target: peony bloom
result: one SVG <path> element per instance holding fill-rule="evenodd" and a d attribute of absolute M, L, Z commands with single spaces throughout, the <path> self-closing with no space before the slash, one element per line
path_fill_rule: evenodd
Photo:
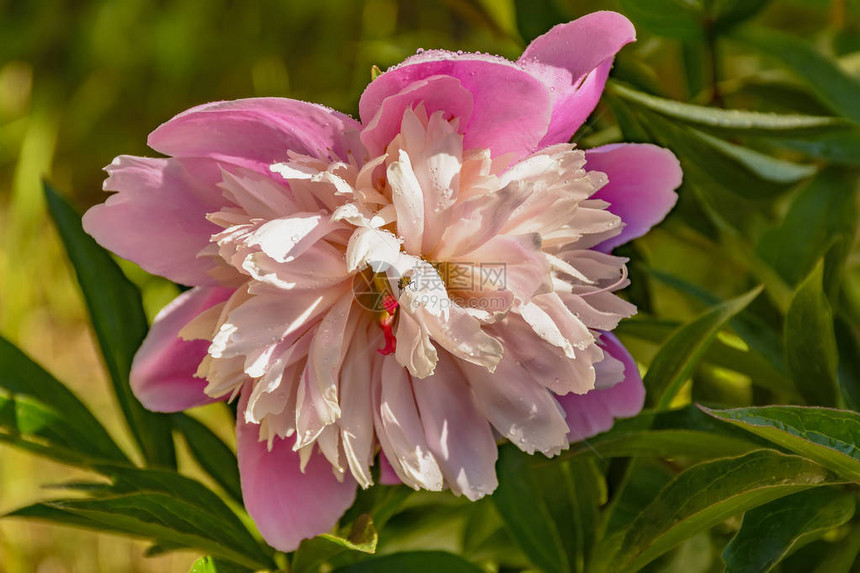
<path fill-rule="evenodd" d="M 85 215 L 84 226 L 102 245 L 153 273 L 191 287 L 160 313 L 133 363 L 132 385 L 137 397 L 151 410 L 173 412 L 216 400 L 238 398 L 237 447 L 245 504 L 266 540 L 277 549 L 293 551 L 302 539 L 330 530 L 352 502 L 357 488 L 373 484 L 372 465 L 379 460 L 383 480 L 399 480 L 415 489 L 443 490 L 475 499 L 495 491 L 496 440 L 503 436 L 525 451 L 556 455 L 570 443 L 609 429 L 614 418 L 635 415 L 642 407 L 644 390 L 634 362 L 610 331 L 636 309 L 612 292 L 627 286 L 625 259 L 610 254 L 612 248 L 647 232 L 674 204 L 682 173 L 673 154 L 656 146 L 619 144 L 583 151 L 568 142 L 596 105 L 617 50 L 635 38 L 631 23 L 614 12 L 598 12 L 555 28 L 532 43 L 516 63 L 488 55 L 425 51 L 375 78 L 360 99 L 360 122 L 320 106 L 287 99 L 265 98 L 206 104 L 179 114 L 150 134 L 148 144 L 168 158 L 119 157 L 109 166 L 105 189 L 117 192 Z"/>

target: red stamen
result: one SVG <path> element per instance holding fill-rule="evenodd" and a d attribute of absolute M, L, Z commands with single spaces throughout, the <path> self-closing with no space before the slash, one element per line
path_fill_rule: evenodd
<path fill-rule="evenodd" d="M 392 331 L 395 318 L 395 312 L 399 305 L 395 297 L 389 294 L 384 297 L 382 301 L 382 305 L 385 310 L 382 312 L 378 322 L 383 331 L 385 342 L 385 346 L 376 350 L 383 355 L 388 355 L 394 353 L 396 349 L 396 339 Z"/>

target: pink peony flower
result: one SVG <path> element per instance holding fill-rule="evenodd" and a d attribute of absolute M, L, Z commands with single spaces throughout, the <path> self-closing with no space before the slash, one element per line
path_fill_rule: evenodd
<path fill-rule="evenodd" d="M 136 396 L 151 410 L 171 412 L 238 395 L 237 447 L 245 504 L 266 540 L 277 549 L 293 551 L 302 539 L 330 530 L 353 501 L 357 486 L 370 487 L 374 460 L 380 460 L 382 479 L 478 499 L 496 489 L 497 438 L 505 437 L 526 452 L 552 456 L 579 440 L 610 428 L 615 417 L 633 416 L 642 408 L 644 389 L 633 360 L 610 331 L 636 309 L 612 292 L 627 286 L 625 259 L 609 254 L 612 248 L 643 234 L 672 208 L 682 173 L 672 153 L 651 145 L 614 145 L 583 151 L 568 142 L 596 105 L 616 52 L 635 37 L 631 23 L 614 12 L 598 12 L 557 27 L 534 41 L 516 63 L 488 55 L 427 51 L 412 57 L 373 80 L 360 99 L 360 122 L 320 106 L 288 99 L 264 98 L 207 104 L 179 114 L 150 134 L 148 144 L 168 158 L 119 157 L 109 166 L 105 189 L 118 192 L 86 213 L 83 225 L 102 245 L 153 273 L 192 287 L 159 313 L 133 364 L 132 384 Z"/>

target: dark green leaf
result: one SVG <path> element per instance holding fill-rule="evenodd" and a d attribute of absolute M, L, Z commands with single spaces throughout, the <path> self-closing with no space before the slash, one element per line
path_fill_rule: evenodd
<path fill-rule="evenodd" d="M 726 322 L 746 307 L 761 291 L 761 287 L 711 309 L 677 331 L 663 346 L 653 360 L 644 379 L 649 403 L 656 404 L 659 409 L 666 408 L 680 389 L 683 383 L 691 374 L 706 350 L 710 342 Z"/>
<path fill-rule="evenodd" d="M 795 547 L 805 543 L 850 520 L 854 513 L 855 503 L 853 494 L 837 488 L 817 488 L 788 496 L 745 512 L 741 528 L 726 548 L 723 554 L 727 573 L 764 573 L 770 570 Z"/>
<path fill-rule="evenodd" d="M 823 291 L 823 272 L 824 264 L 822 260 L 799 287 L 792 301 L 785 319 L 785 346 L 787 362 L 797 388 L 808 403 L 815 405 L 831 406 L 836 404 L 838 356 L 830 306 Z"/>
<path fill-rule="evenodd" d="M 108 531 L 196 548 L 205 552 L 254 569 L 270 567 L 272 563 L 259 547 L 249 551 L 243 542 L 234 537 L 234 530 L 231 526 L 213 518 L 211 514 L 203 511 L 197 506 L 164 494 L 148 492 L 95 499 L 82 499 L 56 500 L 42 503 L 10 513 L 10 516 L 38 518 L 54 521 L 62 520 L 66 513 L 81 519 L 80 524 Z M 52 512 L 60 509 L 60 513 Z"/>
<path fill-rule="evenodd" d="M 695 132 L 695 135 L 725 157 L 736 162 L 738 166 L 743 168 L 765 181 L 777 184 L 790 185 L 815 174 L 817 170 L 815 166 L 798 164 L 775 158 L 746 147 L 730 143 L 722 139 L 700 132 Z"/>
<path fill-rule="evenodd" d="M 538 489 L 531 467 L 535 459 L 509 444 L 500 448 L 497 469 L 499 480 L 499 486 L 493 495 L 493 499 L 511 534 L 535 566 L 543 571 L 554 572 L 566 572 L 570 569 L 565 549 L 549 509 L 543 499 L 535 494 Z"/>
<path fill-rule="evenodd" d="M 860 122 L 860 80 L 844 72 L 836 61 L 822 54 L 796 36 L 762 28 L 754 28 L 737 33 L 735 37 L 768 55 L 782 61 L 788 67 L 817 94 L 820 99 L 837 113 L 856 122 Z"/>
<path fill-rule="evenodd" d="M 838 374 L 838 380 L 840 392 L 847 407 L 856 411 L 860 410 L 860 338 L 856 329 L 840 316 L 834 323 L 835 332 L 839 357 Z"/>
<path fill-rule="evenodd" d="M 482 570 L 475 565 L 453 554 L 437 551 L 416 551 L 410 552 L 396 553 L 364 560 L 358 563 L 337 569 L 334 573 L 388 573 L 397 572 L 422 573 L 482 573 Z"/>
<path fill-rule="evenodd" d="M 688 538 L 732 516 L 781 497 L 813 487 L 837 482 L 836 478 L 822 467 L 801 457 L 784 455 L 771 450 L 757 450 L 741 457 L 721 459 L 696 465 L 681 473 L 660 492 L 653 501 L 622 530 L 606 538 L 594 550 L 593 572 L 598 573 L 619 571 L 634 572 Z"/>
<path fill-rule="evenodd" d="M 581 443 L 573 444 L 570 453 L 562 454 L 562 458 L 585 455 L 591 453 L 605 457 L 640 456 L 682 457 L 697 459 L 739 455 L 754 449 L 771 446 L 767 440 L 752 437 L 748 433 L 723 425 L 706 415 L 697 406 L 689 405 L 682 408 L 660 411 L 647 410 L 632 418 L 617 420 L 612 429 Z"/>
<path fill-rule="evenodd" d="M 730 348 L 720 349 L 719 341 L 715 341 L 713 348 L 717 347 L 721 355 L 725 356 L 735 365 L 735 369 L 741 368 L 746 364 L 747 369 L 737 371 L 752 374 L 753 384 L 772 377 L 778 379 L 782 391 L 793 392 L 794 390 L 787 379 L 788 371 L 784 358 L 782 337 L 763 320 L 747 311 L 738 314 L 729 321 L 730 326 L 744 341 L 750 347 L 751 352 L 743 353 L 749 356 L 743 357 L 736 352 L 732 353 Z M 699 287 L 673 275 L 654 269 L 649 269 L 648 273 L 663 283 L 700 301 L 709 306 L 714 306 L 722 302 L 720 298 Z M 772 367 L 772 372 L 765 372 L 758 364 L 763 357 Z M 714 364 L 724 368 L 733 369 L 731 364 L 720 362 L 713 358 Z M 619 327 L 631 327 L 636 321 L 625 321 Z"/>
<path fill-rule="evenodd" d="M 242 497 L 237 458 L 230 448 L 216 435 L 202 423 L 185 414 L 179 413 L 172 415 L 173 426 L 182 433 L 194 458 L 205 471 L 235 500 L 241 504 Z"/>
<path fill-rule="evenodd" d="M 626 529 L 630 522 L 638 515 L 654 500 L 659 493 L 676 475 L 676 470 L 667 464 L 663 460 L 645 457 L 638 457 L 629 461 L 623 478 L 609 506 L 604 512 L 605 525 L 601 536 L 601 540 Z M 601 559 L 594 551 L 602 551 L 602 540 L 592 549 L 592 562 Z M 588 568 L 589 573 L 593 570 Z"/>
<path fill-rule="evenodd" d="M 717 410 L 702 408 L 706 413 L 756 434 L 793 452 L 811 459 L 851 480 L 860 481 L 860 451 L 856 448 L 860 440 L 860 414 L 850 411 L 813 407 L 791 406 L 767 406 L 763 407 Z"/>
<path fill-rule="evenodd" d="M 721 32 L 735 25 L 748 19 L 758 13 L 762 8 L 768 4 L 770 0 L 712 0 L 710 10 L 710 15 L 714 19 L 716 28 Z"/>
<path fill-rule="evenodd" d="M 624 12 L 635 24 L 661 36 L 687 40 L 700 40 L 703 36 L 703 23 L 704 15 L 701 7 L 682 0 L 621 0 L 621 5 Z"/>
<path fill-rule="evenodd" d="M 51 215 L 55 222 L 74 268 L 86 301 L 98 340 L 113 383 L 113 387 L 129 427 L 149 464 L 175 468 L 175 456 L 168 416 L 147 411 L 132 394 L 129 384 L 129 374 L 132 360 L 147 331 L 146 319 L 139 292 L 128 280 L 108 254 L 82 229 L 80 217 L 60 195 L 45 182 L 45 193 Z"/>
<path fill-rule="evenodd" d="M 296 552 L 291 565 L 294 573 L 301 573 L 317 571 L 322 564 L 348 551 L 370 554 L 375 553 L 378 540 L 378 535 L 372 519 L 369 514 L 362 514 L 354 522 L 347 538 L 329 534 L 323 534 L 303 541 Z"/>
<path fill-rule="evenodd" d="M 837 269 L 841 267 L 855 233 L 857 225 L 856 192 L 857 175 L 846 170 L 829 169 L 822 172 L 804 188 L 794 200 L 782 223 L 763 235 L 757 249 L 759 256 L 779 273 L 791 285 L 796 285 L 811 272 L 820 258 L 826 255 L 828 266 Z M 828 253 L 835 245 L 836 249 Z"/>
<path fill-rule="evenodd" d="M 855 167 L 860 166 L 860 128 L 846 129 L 828 133 L 809 135 L 801 139 L 793 138 L 768 138 L 764 140 L 770 144 L 801 152 L 810 156 L 826 160 L 835 164 Z"/>
<path fill-rule="evenodd" d="M 591 453 L 602 458 L 646 456 L 675 458 L 680 457 L 695 459 L 710 459 L 718 457 L 736 456 L 750 451 L 760 446 L 745 440 L 731 436 L 716 436 L 709 432 L 692 430 L 661 430 L 615 431 L 611 430 L 575 447 L 571 455 L 580 455 Z"/>
<path fill-rule="evenodd" d="M 171 471 L 156 469 L 143 469 L 118 466 L 99 466 L 98 470 L 114 479 L 114 491 L 119 493 L 148 492 L 163 493 L 195 506 L 202 512 L 208 514 L 210 519 L 230 528 L 235 542 L 243 545 L 250 551 L 256 549 L 257 545 L 241 521 L 217 495 L 199 482 Z"/>
<path fill-rule="evenodd" d="M 667 117 L 693 126 L 737 133 L 777 136 L 801 136 L 846 130 L 850 127 L 850 123 L 836 118 L 795 114 L 782 114 L 737 110 L 727 110 L 679 102 L 644 93 L 617 82 L 608 82 L 608 92 L 639 108 L 643 108 Z"/>
<path fill-rule="evenodd" d="M 85 457 L 106 461 L 125 462 L 129 461 L 104 428 L 83 403 L 67 388 L 8 341 L 0 337 L 0 387 L 11 395 L 4 401 L 26 404 L 27 411 L 34 415 L 36 411 L 41 411 L 43 419 L 47 425 L 40 428 L 38 433 L 50 432 L 55 446 L 69 450 L 71 457 L 65 456 L 68 462 Z M 17 427 L 21 417 L 2 415 L 0 419 L 0 425 L 11 438 L 25 438 L 24 434 L 33 433 L 31 429 Z M 11 404 L 7 403 L 2 409 L 8 415 Z M 50 451 L 46 449 L 45 454 L 50 456 Z"/>

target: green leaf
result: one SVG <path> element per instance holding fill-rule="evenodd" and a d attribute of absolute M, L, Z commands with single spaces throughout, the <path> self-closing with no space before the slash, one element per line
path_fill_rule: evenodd
<path fill-rule="evenodd" d="M 336 569 L 334 573 L 388 573 L 395 572 L 424 573 L 482 573 L 482 570 L 475 565 L 453 554 L 439 551 L 415 551 L 398 553 L 368 559 L 345 567 Z"/>
<path fill-rule="evenodd" d="M 775 376 L 782 392 L 794 392 L 791 381 L 786 379 L 788 372 L 784 357 L 782 337 L 766 322 L 750 312 L 741 312 L 729 321 L 730 326 L 750 348 L 751 352 L 742 353 L 748 356 L 739 355 L 737 349 L 729 347 L 723 348 L 718 340 L 711 348 L 717 347 L 721 356 L 725 356 L 730 363 L 721 362 L 716 358 L 712 359 L 715 365 L 750 374 L 754 384 Z M 722 300 L 709 292 L 678 277 L 655 269 L 648 269 L 649 274 L 663 283 L 709 306 L 720 304 Z M 773 370 L 769 373 L 759 365 L 764 358 Z M 636 321 L 623 321 L 619 327 L 633 327 Z M 747 370 L 740 370 L 743 366 L 747 366 Z"/>
<path fill-rule="evenodd" d="M 801 139 L 790 138 L 768 138 L 764 139 L 767 143 L 803 153 L 812 157 L 826 160 L 834 164 L 855 167 L 860 166 L 860 128 L 838 130 L 830 133 L 808 135 Z"/>
<path fill-rule="evenodd" d="M 100 423 L 83 403 L 65 386 L 4 338 L 0 337 L 0 387 L 11 395 L 4 399 L 3 414 L 0 424 L 10 439 L 27 439 L 26 433 L 45 436 L 46 431 L 50 433 L 52 445 L 69 451 L 60 454 L 58 449 L 45 449 L 39 452 L 48 455 L 62 455 L 67 462 L 81 461 L 84 457 L 103 461 L 128 462 L 127 458 Z M 38 411 L 44 425 L 37 429 L 32 426 L 20 427 L 21 416 L 26 414 L 36 416 Z M 9 418 L 9 407 L 13 411 L 21 407 L 27 410 Z"/>
<path fill-rule="evenodd" d="M 349 551 L 368 554 L 375 553 L 378 540 L 378 535 L 370 514 L 361 514 L 353 523 L 348 537 L 341 537 L 329 534 L 323 534 L 303 541 L 296 552 L 291 565 L 294 573 L 308 573 L 318 570 L 322 564 Z"/>
<path fill-rule="evenodd" d="M 238 503 L 242 504 L 242 495 L 236 455 L 225 443 L 206 426 L 192 417 L 182 413 L 171 414 L 174 427 L 182 433 L 194 458 L 203 469 Z"/>
<path fill-rule="evenodd" d="M 831 529 L 848 522 L 854 514 L 855 502 L 853 494 L 837 488 L 815 488 L 779 499 L 746 512 L 741 528 L 725 549 L 723 555 L 727 573 L 763 573 L 770 570 L 794 548 L 822 535 Z"/>
<path fill-rule="evenodd" d="M 210 556 L 206 556 L 199 559 L 194 563 L 188 573 L 244 573 L 253 571 L 243 567 L 237 566 L 234 564 L 226 562 Z"/>
<path fill-rule="evenodd" d="M 101 472 L 112 477 L 114 484 L 114 491 L 118 493 L 151 492 L 167 494 L 183 502 L 194 505 L 202 512 L 208 514 L 210 519 L 231 529 L 234 542 L 242 545 L 249 551 L 258 550 L 258 545 L 241 521 L 222 499 L 200 482 L 171 471 L 156 469 L 143 469 L 111 465 L 96 468 Z"/>
<path fill-rule="evenodd" d="M 712 0 L 709 12 L 715 22 L 715 28 L 722 32 L 735 25 L 752 17 L 768 4 L 770 0 Z"/>
<path fill-rule="evenodd" d="M 758 255 L 772 267 L 791 285 L 796 285 L 811 272 L 820 258 L 827 254 L 829 267 L 840 269 L 848 252 L 857 228 L 856 187 L 857 175 L 847 170 L 828 169 L 823 171 L 805 187 L 795 199 L 781 224 L 767 231 L 762 237 L 757 248 Z M 828 253 L 834 246 L 838 246 L 833 252 Z"/>
<path fill-rule="evenodd" d="M 543 499 L 535 494 L 539 489 L 530 466 L 535 462 L 534 458 L 508 444 L 500 448 L 497 469 L 499 480 L 499 486 L 493 494 L 492 498 L 507 527 L 514 538 L 534 565 L 544 572 L 566 572 L 570 569 L 566 551 L 557 528 L 552 518 L 550 510 Z"/>
<path fill-rule="evenodd" d="M 8 398 L 0 396 L 0 440 L 35 454 L 44 456 L 67 464 L 90 467 L 97 461 L 93 456 L 99 454 L 89 449 L 86 439 L 75 426 L 69 423 L 58 413 L 27 397 L 12 396 Z"/>
<path fill-rule="evenodd" d="M 639 456 L 682 457 L 698 459 L 740 455 L 751 450 L 771 446 L 767 440 L 752 437 L 747 433 L 720 423 L 707 416 L 697 406 L 689 405 L 682 408 L 660 411 L 646 410 L 632 418 L 617 420 L 612 429 L 581 443 L 572 444 L 570 452 L 561 455 L 561 459 L 592 454 L 606 458 Z"/>
<path fill-rule="evenodd" d="M 823 290 L 823 272 L 824 264 L 822 260 L 799 287 L 792 301 L 785 318 L 785 347 L 787 362 L 797 388 L 806 401 L 811 404 L 829 406 L 835 405 L 837 393 L 837 376 L 838 358 L 831 309 Z"/>
<path fill-rule="evenodd" d="M 50 211 L 76 272 L 113 385 L 114 390 L 128 425 L 148 464 L 175 468 L 175 456 L 168 416 L 147 411 L 132 394 L 129 384 L 129 374 L 132 360 L 147 331 L 147 325 L 139 291 L 131 284 L 105 250 L 83 231 L 79 214 L 48 184 L 44 183 L 45 193 Z"/>
<path fill-rule="evenodd" d="M 574 462 L 557 458 L 550 461 L 542 460 L 536 462 L 530 470 L 535 487 L 533 497 L 539 498 L 549 511 L 552 521 L 566 552 L 568 562 L 574 572 L 584 573 L 593 546 L 600 517 L 599 506 L 605 503 L 607 495 L 604 476 L 593 459 L 579 459 Z"/>
<path fill-rule="evenodd" d="M 726 110 L 680 102 L 644 93 L 616 81 L 610 81 L 607 85 L 608 92 L 641 109 L 645 109 L 692 126 L 717 130 L 726 132 L 775 136 L 802 136 L 841 131 L 850 128 L 851 124 L 838 118 L 795 114 L 781 114 L 739 110 Z"/>
<path fill-rule="evenodd" d="M 799 79 L 806 83 L 819 98 L 832 109 L 844 117 L 860 123 L 860 80 L 848 74 L 832 59 L 822 54 L 796 36 L 787 34 L 764 28 L 757 27 L 738 32 L 734 37 L 781 61 L 795 73 Z"/>
<path fill-rule="evenodd" d="M 699 40 L 703 38 L 703 23 L 704 15 L 700 5 L 682 0 L 621 0 L 620 4 L 623 11 L 638 27 L 642 27 L 660 36 L 686 40 Z"/>
<path fill-rule="evenodd" d="M 690 537 L 719 523 L 729 517 L 784 496 L 817 486 L 836 483 L 836 478 L 822 467 L 801 457 L 784 455 L 771 450 L 758 450 L 737 458 L 721 459 L 696 465 L 684 471 L 662 489 L 655 499 L 620 531 L 604 539 L 595 549 L 594 573 L 617 571 L 634 572 Z"/>
<path fill-rule="evenodd" d="M 647 390 L 648 403 L 656 404 L 658 409 L 666 409 L 685 381 L 690 376 L 712 340 L 727 321 L 737 314 L 758 296 L 762 289 L 759 287 L 741 296 L 714 307 L 677 331 L 661 348 L 653 360 L 643 381 Z"/>
<path fill-rule="evenodd" d="M 739 455 L 760 447 L 746 440 L 730 436 L 715 436 L 709 432 L 692 430 L 657 430 L 611 431 L 590 439 L 585 443 L 576 446 L 570 455 L 575 456 L 590 453 L 603 458 L 647 456 L 672 458 L 681 457 L 700 460 Z"/>
<path fill-rule="evenodd" d="M 857 332 L 848 321 L 838 317 L 834 324 L 839 359 L 838 372 L 838 380 L 840 393 L 846 406 L 855 411 L 860 410 L 860 337 Z"/>
<path fill-rule="evenodd" d="M 273 565 L 259 547 L 255 550 L 249 551 L 242 542 L 234 537 L 234 529 L 196 506 L 166 494 L 147 492 L 94 499 L 73 499 L 48 501 L 12 512 L 7 516 L 38 518 L 62 522 L 66 514 L 71 514 L 80 519 L 79 524 L 96 529 L 151 539 L 169 544 L 176 544 L 199 549 L 207 553 L 253 569 L 267 568 Z"/>
<path fill-rule="evenodd" d="M 813 175 L 817 172 L 817 167 L 813 165 L 802 165 L 775 158 L 752 149 L 731 143 L 719 138 L 700 132 L 695 132 L 696 136 L 727 158 L 737 162 L 737 164 L 765 181 L 777 184 L 790 185 Z"/>
<path fill-rule="evenodd" d="M 860 414 L 851 411 L 814 407 L 792 406 L 766 406 L 722 410 L 702 408 L 706 413 L 767 439 L 795 453 L 815 461 L 848 479 L 860 482 L 860 451 L 856 448 L 860 440 Z"/>

